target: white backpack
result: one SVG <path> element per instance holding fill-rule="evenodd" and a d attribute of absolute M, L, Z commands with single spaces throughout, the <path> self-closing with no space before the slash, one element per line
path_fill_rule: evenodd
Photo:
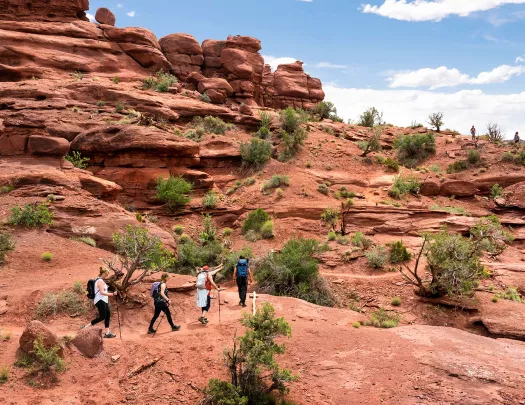
<path fill-rule="evenodd" d="M 206 289 L 206 283 L 208 272 L 206 271 L 201 271 L 197 276 L 196 285 L 197 289 L 202 290 Z"/>

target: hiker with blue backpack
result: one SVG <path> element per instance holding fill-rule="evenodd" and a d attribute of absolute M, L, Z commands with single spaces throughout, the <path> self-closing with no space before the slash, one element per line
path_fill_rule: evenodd
<path fill-rule="evenodd" d="M 240 301 L 239 303 L 242 307 L 246 307 L 245 303 L 246 299 L 248 284 L 253 281 L 251 270 L 249 267 L 249 260 L 244 257 L 245 256 L 240 256 L 239 260 L 234 269 L 233 278 L 234 282 L 237 284 Z"/>
<path fill-rule="evenodd" d="M 180 326 L 174 324 L 171 315 L 170 308 L 171 301 L 168 296 L 168 291 L 166 283 L 169 277 L 169 273 L 163 273 L 160 282 L 154 282 L 150 291 L 150 295 L 154 300 L 154 307 L 155 309 L 153 318 L 151 320 L 148 331 L 148 334 L 155 334 L 154 324 L 162 311 L 164 313 L 173 331 L 178 331 L 180 328 Z"/>

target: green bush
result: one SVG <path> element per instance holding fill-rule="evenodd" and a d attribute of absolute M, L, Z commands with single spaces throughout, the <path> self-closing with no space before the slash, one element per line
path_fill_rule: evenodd
<path fill-rule="evenodd" d="M 404 245 L 402 241 L 397 241 L 387 245 L 390 249 L 390 261 L 392 264 L 396 264 L 405 262 L 410 261 L 412 256 L 405 245 Z"/>
<path fill-rule="evenodd" d="M 72 291 L 77 294 L 84 295 L 85 293 L 85 289 L 83 283 L 80 281 L 75 281 L 73 285 Z"/>
<path fill-rule="evenodd" d="M 382 246 L 376 246 L 376 247 L 367 251 L 365 255 L 368 260 L 370 265 L 374 268 L 384 268 L 385 265 L 388 259 L 388 256 L 384 247 Z"/>
<path fill-rule="evenodd" d="M 362 157 L 366 157 L 370 153 L 382 150 L 381 143 L 382 129 L 377 127 L 366 141 L 358 142 L 358 147 L 363 150 Z"/>
<path fill-rule="evenodd" d="M 400 320 L 400 316 L 394 312 L 390 312 L 383 309 L 384 308 L 380 308 L 371 315 L 370 321 L 366 323 L 367 325 L 379 328 L 392 328 L 398 326 Z"/>
<path fill-rule="evenodd" d="M 389 191 L 389 196 L 396 199 L 400 199 L 409 193 L 414 195 L 418 195 L 421 185 L 421 183 L 418 177 L 414 175 L 400 175 L 395 177 L 394 183 L 392 187 Z"/>
<path fill-rule="evenodd" d="M 393 306 L 400 306 L 402 303 L 402 299 L 399 297 L 394 297 L 393 299 L 392 297 L 391 304 Z"/>
<path fill-rule="evenodd" d="M 334 104 L 330 102 L 323 101 L 319 103 L 313 108 L 313 113 L 317 115 L 318 115 L 320 120 L 326 119 L 330 119 L 334 121 L 339 121 L 340 119 L 337 115 L 337 110 Z"/>
<path fill-rule="evenodd" d="M 248 405 L 248 397 L 242 395 L 241 387 L 236 387 L 232 384 L 228 382 L 213 378 L 209 380 L 208 385 L 203 391 L 206 397 L 202 404 L 211 405 Z"/>
<path fill-rule="evenodd" d="M 339 190 L 339 195 L 344 198 L 353 198 L 357 195 L 354 192 L 350 191 L 348 191 L 346 187 L 342 186 Z"/>
<path fill-rule="evenodd" d="M 157 181 L 157 191 L 156 198 L 167 203 L 170 209 L 174 209 L 179 206 L 187 204 L 190 200 L 187 196 L 187 194 L 191 193 L 193 189 L 193 184 L 187 181 L 181 176 L 177 176 L 177 177 L 170 175 L 168 179 L 164 180 L 163 178 L 159 177 Z"/>
<path fill-rule="evenodd" d="M 119 100 L 117 100 L 115 106 L 115 108 L 116 112 L 121 113 L 125 108 L 124 104 Z"/>
<path fill-rule="evenodd" d="M 225 123 L 220 117 L 207 116 L 203 118 L 198 116 L 193 118 L 192 125 L 195 128 L 202 128 L 206 133 L 219 134 L 223 134 L 227 131 L 233 128 L 232 124 Z"/>
<path fill-rule="evenodd" d="M 371 239 L 367 238 L 366 237 L 364 233 L 358 231 L 352 236 L 351 241 L 352 245 L 359 247 L 366 250 L 367 249 L 371 246 L 372 246 L 373 242 Z"/>
<path fill-rule="evenodd" d="M 244 234 L 251 230 L 258 233 L 262 231 L 261 230 L 264 224 L 271 219 L 268 213 L 259 207 L 257 210 L 251 211 L 246 219 L 243 224 L 242 229 L 242 233 Z"/>
<path fill-rule="evenodd" d="M 435 164 L 431 164 L 433 165 L 430 165 L 429 170 L 435 173 L 441 173 L 441 169 L 439 165 Z"/>
<path fill-rule="evenodd" d="M 424 134 L 404 135 L 396 139 L 394 146 L 397 151 L 397 160 L 406 167 L 412 168 L 417 166 L 418 164 L 429 156 L 436 153 L 435 136 L 431 133 Z"/>
<path fill-rule="evenodd" d="M 179 238 L 179 243 L 182 244 L 188 243 L 193 240 L 191 238 L 189 235 L 182 233 Z"/>
<path fill-rule="evenodd" d="M 515 238 L 507 231 L 503 228 L 498 217 L 494 215 L 491 215 L 487 217 L 479 219 L 475 226 L 470 228 L 470 236 L 476 243 L 478 248 L 493 255 L 498 255 L 502 253 Z"/>
<path fill-rule="evenodd" d="M 183 134 L 183 138 L 184 137 L 191 140 L 195 142 L 200 142 L 204 140 L 205 136 L 205 131 L 202 127 L 198 127 L 187 131 Z"/>
<path fill-rule="evenodd" d="M 335 231 L 332 230 L 328 232 L 328 241 L 335 241 L 337 237 L 337 235 Z"/>
<path fill-rule="evenodd" d="M 220 242 L 216 240 L 203 244 L 199 244 L 194 241 L 187 235 L 182 235 L 179 240 L 180 244 L 177 250 L 177 261 L 176 272 L 183 274 L 194 274 L 196 267 L 201 267 L 205 265 L 212 266 L 219 265 L 224 252 L 224 248 Z"/>
<path fill-rule="evenodd" d="M 290 239 L 283 247 L 279 253 L 270 253 L 259 263 L 255 276 L 260 290 L 267 294 L 296 297 L 320 305 L 333 306 L 334 298 L 322 278 L 319 277 L 318 262 L 314 256 L 321 251 L 318 241 L 310 239 Z"/>
<path fill-rule="evenodd" d="M 456 173 L 464 170 L 468 169 L 468 162 L 466 161 L 457 161 L 452 164 L 450 164 L 447 168 L 447 173 L 450 174 Z"/>
<path fill-rule="evenodd" d="M 357 121 L 357 125 L 367 127 L 374 128 L 372 127 L 384 125 L 383 113 L 378 111 L 375 107 L 371 107 L 362 113 Z"/>
<path fill-rule="evenodd" d="M 383 163 L 386 168 L 391 172 L 395 172 L 395 173 L 399 172 L 399 164 L 396 159 L 386 158 Z"/>
<path fill-rule="evenodd" d="M 249 143 L 241 143 L 240 149 L 242 160 L 244 165 L 255 168 L 255 169 L 262 168 L 270 160 L 272 151 L 271 148 L 271 144 L 265 140 L 261 140 L 256 138 L 252 138 Z"/>
<path fill-rule="evenodd" d="M 265 222 L 261 228 L 260 232 L 263 239 L 269 239 L 274 237 L 274 235 L 273 231 L 274 225 L 272 220 L 269 220 Z"/>
<path fill-rule="evenodd" d="M 514 160 L 514 156 L 511 152 L 507 151 L 505 151 L 502 156 L 502 161 L 507 162 L 513 162 Z"/>
<path fill-rule="evenodd" d="M 182 235 L 184 231 L 184 227 L 182 225 L 178 224 L 172 227 L 172 231 L 177 235 Z"/>
<path fill-rule="evenodd" d="M 2 368 L 0 370 L 0 384 L 3 384 L 7 382 L 9 378 L 10 368 L 7 366 L 2 366 Z"/>
<path fill-rule="evenodd" d="M 523 299 L 521 295 L 518 291 L 517 287 L 509 287 L 505 292 L 496 294 L 495 297 L 503 299 L 521 303 L 525 303 L 525 299 Z"/>
<path fill-rule="evenodd" d="M 217 203 L 217 197 L 216 193 L 212 190 L 210 190 L 205 196 L 202 200 L 202 204 L 205 208 L 210 209 L 215 208 Z"/>
<path fill-rule="evenodd" d="M 43 261 L 50 262 L 53 258 L 53 254 L 50 252 L 46 252 L 42 253 L 41 257 Z"/>
<path fill-rule="evenodd" d="M 70 316 L 82 315 L 86 313 L 87 311 L 85 304 L 84 290 L 82 287 L 80 293 L 74 289 L 62 291 L 61 293 L 46 293 L 35 310 L 35 316 L 37 319 L 44 320 L 49 317 L 55 316 L 61 314 L 66 314 Z"/>
<path fill-rule="evenodd" d="M 319 183 L 317 190 L 321 193 L 325 195 L 328 195 L 329 193 L 329 188 L 325 183 L 321 183 L 320 185 Z"/>
<path fill-rule="evenodd" d="M 26 204 L 22 207 L 16 206 L 11 209 L 11 215 L 8 221 L 11 225 L 28 227 L 33 228 L 41 227 L 43 226 L 52 224 L 53 214 L 49 209 L 46 203 L 44 202 L 39 204 L 35 203 L 31 204 Z"/>
<path fill-rule="evenodd" d="M 503 192 L 503 188 L 498 184 L 494 184 L 491 189 L 491 198 L 494 199 L 501 197 Z"/>
<path fill-rule="evenodd" d="M 270 113 L 263 111 L 259 111 L 260 121 L 259 130 L 253 135 L 261 139 L 269 139 L 271 136 L 271 132 L 270 127 L 272 118 Z"/>
<path fill-rule="evenodd" d="M 283 198 L 284 193 L 283 189 L 279 188 L 277 188 L 276 191 L 276 198 L 279 199 Z"/>
<path fill-rule="evenodd" d="M 282 149 L 280 159 L 284 161 L 293 158 L 303 144 L 305 139 L 307 138 L 307 133 L 301 125 L 303 121 L 302 117 L 291 107 L 288 108 L 280 112 L 280 120 L 281 124 L 280 135 L 282 138 Z"/>
<path fill-rule="evenodd" d="M 263 183 L 261 190 L 264 194 L 266 194 L 268 190 L 276 189 L 277 188 L 282 187 L 289 186 L 290 183 L 289 176 L 283 175 L 273 175 L 270 179 Z"/>
<path fill-rule="evenodd" d="M 85 157 L 82 157 L 81 153 L 77 151 L 72 151 L 71 154 L 66 154 L 65 159 L 71 163 L 76 167 L 81 169 L 85 169 L 88 167 L 88 163 L 90 159 Z"/>
<path fill-rule="evenodd" d="M 472 164 L 476 164 L 480 162 L 481 160 L 481 156 L 479 151 L 474 149 L 470 149 L 467 153 L 467 157 L 468 163 Z"/>
<path fill-rule="evenodd" d="M 227 227 L 225 228 L 224 228 L 222 232 L 223 234 L 223 236 L 227 237 L 231 235 L 233 232 L 233 230 L 231 228 Z"/>
<path fill-rule="evenodd" d="M 66 370 L 65 362 L 58 353 L 61 349 L 59 345 L 57 345 L 51 348 L 47 348 L 45 344 L 42 336 L 37 339 L 34 342 L 33 350 L 30 353 L 34 358 L 38 364 L 40 370 L 44 372 L 62 372 Z"/>
<path fill-rule="evenodd" d="M 96 247 L 97 246 L 96 242 L 93 238 L 84 236 L 85 237 L 71 237 L 70 240 L 80 242 L 92 247 Z"/>
<path fill-rule="evenodd" d="M 328 207 L 321 215 L 321 221 L 329 226 L 333 229 L 336 227 L 339 216 L 339 211 L 330 207 Z"/>
<path fill-rule="evenodd" d="M 0 187 L 0 195 L 5 194 L 7 194 L 14 190 L 14 186 L 12 185 L 8 185 Z"/>
<path fill-rule="evenodd" d="M 168 92 L 170 87 L 174 84 L 178 83 L 178 79 L 174 75 L 160 71 L 156 73 L 155 77 L 149 77 L 143 80 L 143 89 L 149 89 L 154 88 L 158 92 Z"/>
<path fill-rule="evenodd" d="M 112 79 L 113 83 L 115 84 L 119 84 L 120 82 L 120 78 L 118 76 L 114 76 Z"/>
<path fill-rule="evenodd" d="M 200 101 L 207 103 L 211 103 L 211 98 L 205 93 L 201 93 L 199 97 Z"/>
<path fill-rule="evenodd" d="M 6 232 L 4 233 L 0 231 L 0 265 L 4 264 L 7 253 L 15 249 L 15 245 L 11 234 Z"/>
<path fill-rule="evenodd" d="M 518 152 L 518 153 L 514 158 L 514 163 L 518 165 L 524 165 L 525 167 L 525 151 L 522 150 Z"/>
<path fill-rule="evenodd" d="M 338 244 L 345 246 L 349 244 L 350 242 L 349 238 L 346 236 L 339 235 L 336 239 Z"/>
<path fill-rule="evenodd" d="M 257 232 L 252 230 L 249 230 L 244 236 L 247 241 L 251 242 L 255 242 L 261 239 L 260 233 Z"/>

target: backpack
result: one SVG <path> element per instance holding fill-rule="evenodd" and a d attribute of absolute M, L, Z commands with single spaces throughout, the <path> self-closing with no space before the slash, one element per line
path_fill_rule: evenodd
<path fill-rule="evenodd" d="M 196 285 L 197 289 L 202 290 L 206 289 L 206 283 L 208 272 L 206 271 L 201 271 L 197 276 Z"/>
<path fill-rule="evenodd" d="M 161 283 L 162 282 L 155 282 L 151 284 L 150 296 L 155 299 L 156 299 L 160 293 Z"/>
<path fill-rule="evenodd" d="M 245 259 L 240 259 L 237 264 L 237 276 L 240 277 L 247 277 L 248 273 L 248 261 Z"/>
<path fill-rule="evenodd" d="M 92 279 L 88 280 L 86 290 L 86 295 L 88 299 L 94 299 L 96 295 L 95 290 L 95 285 L 99 278 L 95 278 L 97 279 Z"/>

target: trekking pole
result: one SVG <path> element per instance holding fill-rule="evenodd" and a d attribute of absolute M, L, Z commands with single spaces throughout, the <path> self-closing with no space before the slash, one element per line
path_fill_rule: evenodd
<path fill-rule="evenodd" d="M 117 310 L 118 322 L 119 332 L 120 338 L 122 341 L 121 328 L 120 318 L 119 307 L 118 302 L 119 294 L 117 294 L 116 299 L 116 306 Z"/>
<path fill-rule="evenodd" d="M 221 322 L 220 309 L 221 304 L 220 295 L 220 286 L 218 286 L 218 302 L 219 308 L 218 306 L 219 314 L 219 323 Z"/>
<path fill-rule="evenodd" d="M 152 336 L 153 337 L 154 337 L 158 329 L 159 328 L 165 314 L 164 312 L 163 312 L 159 322 L 156 329 L 155 330 Z"/>

